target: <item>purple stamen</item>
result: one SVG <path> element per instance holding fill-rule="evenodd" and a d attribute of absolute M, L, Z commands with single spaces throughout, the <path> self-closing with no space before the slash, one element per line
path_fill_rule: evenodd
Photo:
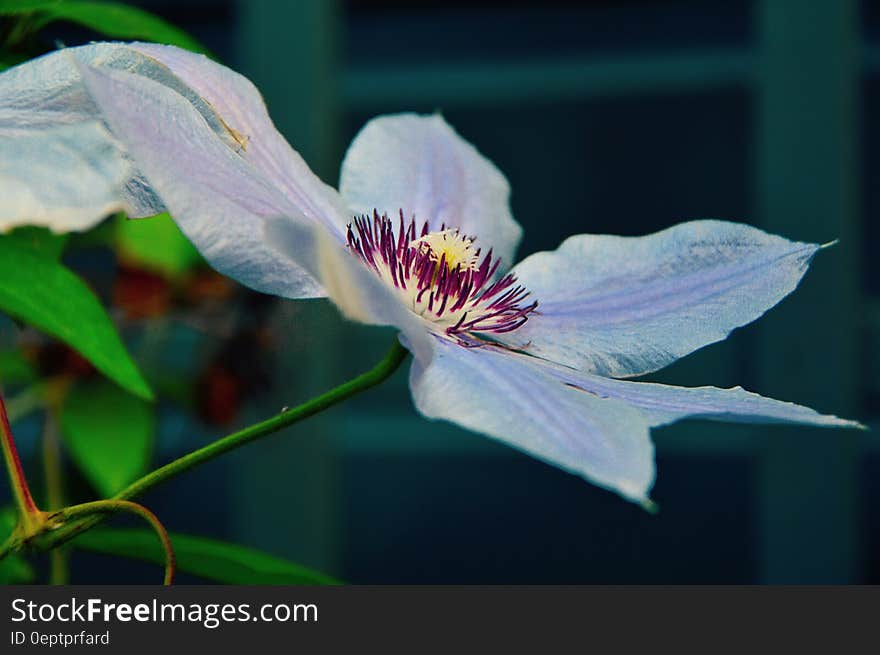
<path fill-rule="evenodd" d="M 500 263 L 491 249 L 480 259 L 482 249 L 476 249 L 469 264 L 448 259 L 447 252 L 433 253 L 430 242 L 418 241 L 432 232 L 426 220 L 418 230 L 414 218 L 407 222 L 401 209 L 396 230 L 390 219 L 374 210 L 372 215 L 355 216 L 347 231 L 347 243 L 350 251 L 396 288 L 407 292 L 413 310 L 431 321 L 442 319 L 454 324 L 445 327 L 445 332 L 467 347 L 479 345 L 479 340 L 467 335 L 472 332 L 503 333 L 515 330 L 525 323 L 530 313 L 536 309 L 537 301 L 525 306 L 520 305 L 529 295 L 511 273 L 495 279 Z M 464 239 L 471 243 L 475 239 L 459 236 L 456 230 L 453 236 L 442 235 L 443 242 Z M 448 229 L 443 222 L 440 233 Z"/>

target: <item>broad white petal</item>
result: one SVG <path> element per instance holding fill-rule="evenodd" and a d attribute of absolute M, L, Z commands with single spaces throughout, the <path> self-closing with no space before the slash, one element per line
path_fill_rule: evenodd
<path fill-rule="evenodd" d="M 229 146 L 240 150 L 242 138 L 212 104 L 214 97 L 206 99 L 174 73 L 158 56 L 176 65 L 174 57 L 182 51 L 172 47 L 147 44 L 94 43 L 90 45 L 60 50 L 20 65 L 0 74 L 0 170 L 4 171 L 0 184 L 0 230 L 22 223 L 44 224 L 57 230 L 86 229 L 103 218 L 107 213 L 122 209 L 132 217 L 155 215 L 165 210 L 165 206 L 117 140 L 112 137 L 98 108 L 82 83 L 79 66 L 87 66 L 145 77 L 176 91 L 194 107 L 217 137 Z M 269 146 L 290 148 L 274 130 L 261 104 L 263 122 L 241 120 L 253 132 L 258 154 Z M 245 87 L 235 74 L 203 58 L 203 66 L 180 64 L 189 79 L 218 80 L 217 71 L 228 71 L 229 84 Z M 220 103 L 224 108 L 231 107 L 233 119 L 259 113 L 252 101 L 245 112 L 236 102 Z M 47 167 L 53 168 L 53 182 L 48 184 L 44 173 Z M 245 104 L 244 93 L 235 93 L 233 98 Z M 338 206 L 343 207 L 341 198 L 332 192 Z"/>
<path fill-rule="evenodd" d="M 553 375 L 563 381 L 598 397 L 614 399 L 625 402 L 642 411 L 653 427 L 663 425 L 687 418 L 695 418 L 727 422 L 758 423 L 792 423 L 823 427 L 864 428 L 860 423 L 830 415 L 823 415 L 810 408 L 792 403 L 764 397 L 738 387 L 727 389 L 712 387 L 700 387 L 692 388 L 608 378 L 584 373 L 555 365 L 550 365 Z"/>
<path fill-rule="evenodd" d="M 324 230 L 312 224 L 292 221 L 282 217 L 267 220 L 264 229 L 266 242 L 270 244 L 284 257 L 302 267 L 320 282 L 327 295 L 347 319 L 366 324 L 392 326 L 401 330 L 404 345 L 419 359 L 427 363 L 433 355 L 431 340 L 425 322 L 404 305 L 398 294 Z"/>
<path fill-rule="evenodd" d="M 530 354 L 583 370 L 613 377 L 634 376 L 654 371 L 697 349 L 725 338 L 733 329 L 753 321 L 794 290 L 820 246 L 790 241 L 743 224 L 709 220 L 687 222 L 646 237 L 624 237 L 601 235 L 580 235 L 569 238 L 555 251 L 532 254 L 512 270 L 539 305 L 524 326 L 504 337 L 505 342 Z"/>
<path fill-rule="evenodd" d="M 416 408 L 427 417 L 447 420 L 502 441 L 637 502 L 645 501 L 654 479 L 653 447 L 645 418 L 640 411 L 620 401 L 604 398 L 573 388 L 553 375 L 540 361 L 489 347 L 467 349 L 445 340 L 435 340 L 435 354 L 429 366 L 416 361 L 411 368 L 410 384 Z"/>
<path fill-rule="evenodd" d="M 438 115 L 399 114 L 379 117 L 368 122 L 351 144 L 342 164 L 340 190 L 350 208 L 357 214 L 370 214 L 376 209 L 394 219 L 401 209 L 408 220 L 414 215 L 418 225 L 427 220 L 435 230 L 443 223 L 477 239 L 477 244 L 486 251 L 490 248 L 509 266 L 523 230 L 512 216 L 509 204 L 510 187 L 504 175 L 472 145 L 463 139 Z"/>
<path fill-rule="evenodd" d="M 88 90 L 114 135 L 123 143 L 127 152 L 155 189 L 182 230 L 216 270 L 259 291 L 291 298 L 315 297 L 324 295 L 318 283 L 301 266 L 281 255 L 264 240 L 262 224 L 266 217 L 287 216 L 292 220 L 308 221 L 281 191 L 240 155 L 237 149 L 220 139 L 196 107 L 180 93 L 147 77 L 82 66 L 80 72 Z"/>
<path fill-rule="evenodd" d="M 132 48 L 159 61 L 208 102 L 240 141 L 243 147 L 240 154 L 280 189 L 303 215 L 322 224 L 332 232 L 344 237 L 346 227 L 351 218 L 347 206 L 335 189 L 321 181 L 278 131 L 271 120 L 259 91 L 246 77 L 203 56 L 176 47 L 145 43 L 132 43 Z"/>
<path fill-rule="evenodd" d="M 14 138 L 0 135 L 0 231 L 23 225 L 42 225 L 58 232 L 86 230 L 110 213 L 123 210 L 126 206 L 121 193 L 128 178 L 129 163 L 115 146 L 107 130 L 95 121 L 76 125 L 60 125 L 35 133 L 22 134 Z"/>
<path fill-rule="evenodd" d="M 58 231 L 87 229 L 113 211 L 125 210 L 132 215 L 151 215 L 163 211 L 162 203 L 151 191 L 118 143 L 103 126 L 95 104 L 85 91 L 77 69 L 77 62 L 129 71 L 159 79 L 164 83 L 176 83 L 165 67 L 139 53 L 117 44 L 95 44 L 52 53 L 17 66 L 0 75 L 0 231 L 25 223 L 44 225 Z"/>

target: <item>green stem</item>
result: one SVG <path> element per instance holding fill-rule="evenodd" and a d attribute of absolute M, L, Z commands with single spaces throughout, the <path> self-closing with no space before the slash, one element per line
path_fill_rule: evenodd
<path fill-rule="evenodd" d="M 396 340 L 394 345 L 384 359 L 372 369 L 341 385 L 296 407 L 234 433 L 180 458 L 150 473 L 136 481 L 114 496 L 119 499 L 129 498 L 140 495 L 155 485 L 216 457 L 316 414 L 380 383 L 389 377 L 405 359 L 408 353 Z"/>
<path fill-rule="evenodd" d="M 34 501 L 28 486 L 9 422 L 2 396 L 0 394 L 0 440 L 10 482 L 23 526 L 26 530 L 35 525 L 42 522 L 42 514 Z"/>
<path fill-rule="evenodd" d="M 43 465 L 46 488 L 46 505 L 48 510 L 55 511 L 63 507 L 65 503 L 64 485 L 61 458 L 61 450 L 59 440 L 57 419 L 51 409 L 46 414 L 42 438 Z"/>
<path fill-rule="evenodd" d="M 392 375 L 406 358 L 409 352 L 396 340 L 384 358 L 372 369 L 298 406 L 236 432 L 182 457 L 142 477 L 113 497 L 120 500 L 138 496 L 158 484 L 225 453 L 312 416 L 357 394 L 376 386 Z M 51 548 L 67 541 L 96 524 L 101 518 L 92 517 L 82 522 L 53 531 L 41 545 L 46 548 Z"/>
<path fill-rule="evenodd" d="M 56 548 L 49 552 L 49 563 L 50 567 L 49 578 L 49 584 L 53 586 L 61 586 L 69 584 L 70 577 L 69 568 L 69 554 L 65 548 Z"/>
<path fill-rule="evenodd" d="M 46 506 L 49 511 L 57 511 L 65 505 L 63 475 L 61 460 L 61 455 L 57 424 L 54 408 L 50 408 L 46 413 L 43 432 L 42 445 L 44 475 L 46 487 Z M 50 554 L 50 585 L 61 585 L 68 584 L 69 578 L 68 553 L 63 549 L 59 548 L 53 550 Z"/>
<path fill-rule="evenodd" d="M 49 516 L 50 521 L 58 521 L 65 522 L 79 518 L 87 518 L 120 512 L 126 512 L 134 514 L 142 518 L 148 522 L 157 534 L 166 556 L 165 574 L 163 584 L 169 587 L 173 580 L 175 569 L 175 557 L 170 538 L 166 530 L 156 515 L 144 506 L 127 500 L 100 500 L 67 507 Z"/>

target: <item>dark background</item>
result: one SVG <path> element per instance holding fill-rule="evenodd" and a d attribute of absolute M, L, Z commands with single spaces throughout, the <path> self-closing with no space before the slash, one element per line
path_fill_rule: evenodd
<path fill-rule="evenodd" d="M 663 382 L 743 387 L 874 424 L 880 404 L 880 264 L 876 259 L 880 125 L 880 3 L 841 0 L 514 2 L 274 1 L 155 0 L 136 3 L 191 31 L 227 64 L 254 79 L 280 129 L 326 181 L 335 183 L 345 146 L 367 118 L 384 112 L 437 110 L 507 174 L 513 190 L 513 212 L 526 231 L 518 256 L 553 247 L 573 232 L 645 234 L 691 218 L 721 218 L 750 223 L 797 240 L 841 243 L 819 255 L 800 290 L 762 320 L 652 377 Z M 487 439 L 415 415 L 402 372 L 391 382 L 343 407 L 216 462 L 152 492 L 145 500 L 173 530 L 224 537 L 303 562 L 355 583 L 880 583 L 880 443 L 874 433 L 688 423 L 656 431 L 658 476 L 653 496 L 662 509 L 654 517 L 620 498 Z M 393 333 L 344 323 L 324 302 L 297 304 L 261 300 L 254 295 L 245 305 L 280 337 L 262 354 L 255 340 L 241 339 L 223 357 L 243 359 L 264 386 L 242 406 L 233 423 L 242 425 L 345 379 L 380 358 Z M 169 404 L 163 407 L 157 459 L 163 461 L 227 432 Z M 74 582 L 153 582 L 155 568 L 76 552 Z M 166 359 L 187 353 L 192 339 L 183 327 L 166 337 Z M 71 30 L 62 34 L 70 45 L 91 37 Z M 101 274 L 101 262 L 76 262 Z"/>

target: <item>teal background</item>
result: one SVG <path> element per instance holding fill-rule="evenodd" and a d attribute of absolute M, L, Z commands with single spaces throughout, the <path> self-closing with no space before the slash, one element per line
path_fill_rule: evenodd
<path fill-rule="evenodd" d="M 684 220 L 709 217 L 743 221 L 798 240 L 841 243 L 819 255 L 800 290 L 757 323 L 651 377 L 684 385 L 734 385 L 874 424 L 880 405 L 880 266 L 876 257 L 880 83 L 880 3 L 849 0 L 757 0 L 753 2 L 402 2 L 386 1 L 157 0 L 138 4 L 189 30 L 260 88 L 279 128 L 325 180 L 335 184 L 344 147 L 368 117 L 391 111 L 438 111 L 506 173 L 513 188 L 513 213 L 526 229 L 519 256 L 554 247 L 568 235 L 585 231 L 641 235 Z M 342 408 L 242 450 L 152 492 L 145 500 L 174 530 L 226 537 L 299 561 L 359 583 L 880 583 L 880 439 L 871 433 L 688 423 L 658 430 L 657 516 L 502 445 L 446 424 L 426 422 L 412 410 L 404 373 Z M 345 323 L 327 303 L 258 302 L 259 315 L 280 338 L 267 363 L 270 386 L 236 420 L 242 425 L 341 381 L 379 359 L 394 333 Z M 172 406 L 164 407 L 158 458 L 168 459 L 221 434 Z M 153 568 L 76 553 L 74 582 L 153 581 Z M 168 338 L 169 358 L 187 354 L 193 337 L 182 330 Z M 71 30 L 62 35 L 70 44 L 90 37 Z"/>

